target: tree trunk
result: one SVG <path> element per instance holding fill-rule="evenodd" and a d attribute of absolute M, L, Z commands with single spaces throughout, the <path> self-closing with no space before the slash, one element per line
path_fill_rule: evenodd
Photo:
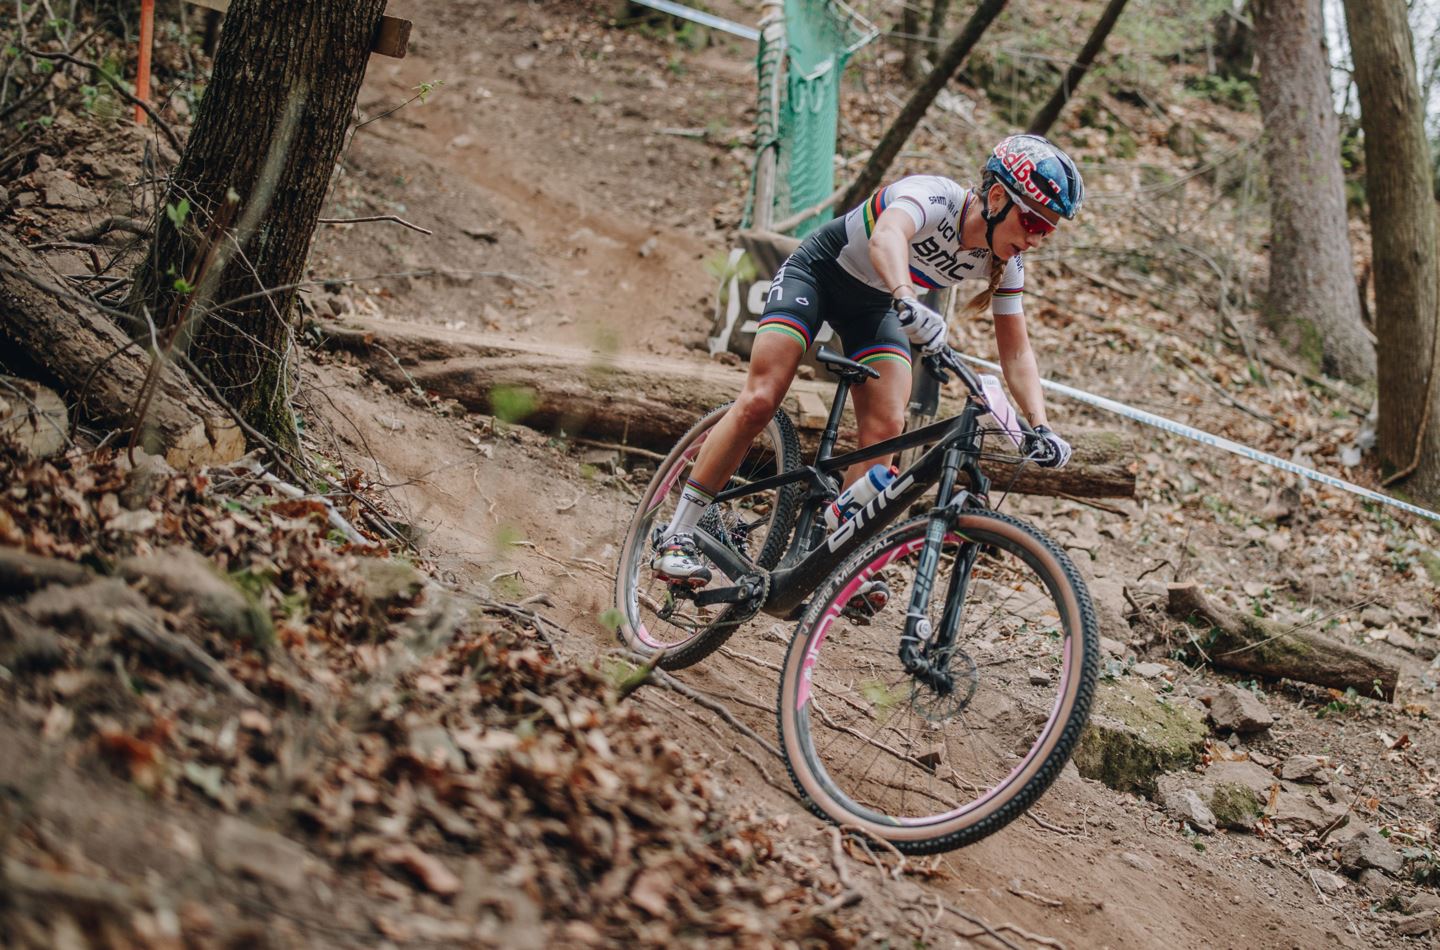
<path fill-rule="evenodd" d="M 1293 627 L 1224 608 L 1209 601 L 1196 583 L 1170 585 L 1167 611 L 1171 616 L 1209 629 L 1194 636 L 1209 663 L 1216 667 L 1275 678 L 1286 678 L 1338 689 L 1354 689 L 1362 696 L 1373 699 L 1393 700 L 1398 677 L 1398 666 L 1377 656 L 1324 637 L 1304 628 Z"/>
<path fill-rule="evenodd" d="M 1402 475 L 1407 492 L 1425 504 L 1440 504 L 1440 418 L 1435 381 L 1440 372 L 1437 356 L 1437 272 L 1436 213 L 1430 175 L 1430 152 L 1423 125 L 1423 106 L 1417 85 L 1412 42 L 1404 0 L 1344 0 L 1364 129 L 1366 192 L 1370 210 L 1376 294 L 1377 378 L 1379 402 L 1378 444 L 1383 471 Z"/>
<path fill-rule="evenodd" d="M 983 0 L 959 35 L 940 53 L 938 62 L 923 82 L 919 85 L 874 149 L 864 169 L 839 202 L 838 209 L 845 212 L 856 206 L 876 189 L 911 133 L 940 91 L 959 68 L 985 30 L 1005 6 L 1006 0 Z"/>
<path fill-rule="evenodd" d="M 422 391 L 453 399 L 470 411 L 505 415 L 539 430 L 608 441 L 664 453 L 706 411 L 732 400 L 743 384 L 743 373 L 730 367 L 622 356 L 600 359 L 591 351 L 536 342 L 522 343 L 479 335 L 379 321 L 347 320 L 347 327 L 326 326 L 326 348 L 355 353 L 367 361 L 370 372 L 398 390 Z M 1086 497 L 1134 497 L 1134 442 L 1120 432 L 1098 431 L 1075 436 L 1075 458 L 1062 470 L 1042 470 L 1030 464 L 1012 486 L 1014 467 L 1002 461 L 988 461 L 984 468 L 1000 489 L 1021 493 Z M 796 380 L 784 404 L 800 430 L 802 446 L 812 453 L 826 420 L 834 386 L 829 382 Z M 842 444 L 854 445 L 854 422 L 848 415 L 841 432 Z"/>
<path fill-rule="evenodd" d="M 1252 74 L 1255 57 L 1255 31 L 1244 17 L 1245 8 L 1249 5 L 1248 0 L 1232 0 L 1232 9 L 1221 12 L 1215 22 L 1215 71 L 1226 78 L 1245 78 Z"/>
<path fill-rule="evenodd" d="M 932 45 L 938 44 L 939 39 L 944 30 L 945 23 L 950 5 L 950 0 L 933 0 L 933 3 L 927 29 L 927 35 Z"/>
<path fill-rule="evenodd" d="M 903 0 L 899 28 L 901 35 L 901 47 L 903 55 L 902 72 L 907 80 L 919 79 L 922 72 L 921 59 L 921 45 L 919 39 L 921 35 L 920 14 L 914 0 Z"/>
<path fill-rule="evenodd" d="M 23 364 L 65 393 L 86 420 L 102 428 L 129 430 L 133 425 L 132 415 L 152 360 L 110 320 L 62 296 L 44 292 L 18 275 L 23 273 L 56 287 L 64 281 L 14 238 L 0 230 L 0 344 L 0 360 L 9 365 Z M 172 367 L 165 368 L 142 423 L 140 445 L 153 454 L 162 455 L 177 468 L 231 461 L 244 453 L 244 436 L 222 408 L 196 390 L 192 382 Z"/>
<path fill-rule="evenodd" d="M 1339 145 L 1339 125 L 1331 94 L 1321 0 L 1254 0 L 1255 31 L 1260 63 L 1259 87 L 1271 204 L 1272 235 L 1269 284 L 1264 319 L 1289 351 L 1300 356 L 1310 368 L 1363 385 L 1375 379 L 1375 352 L 1362 323 L 1354 282 Z"/>
<path fill-rule="evenodd" d="M 350 118 L 385 0 L 336 0 L 326 3 L 285 4 L 253 0 L 237 0 L 228 11 L 213 74 L 183 157 L 169 183 L 150 253 L 136 271 L 130 311 L 152 314 L 164 341 L 173 338 L 241 416 L 284 450 L 294 450 L 297 440 L 289 401 L 295 284 L 303 275 L 310 242 Z"/>
<path fill-rule="evenodd" d="M 1026 132 L 1037 135 L 1046 135 L 1099 53 L 1125 6 L 1128 0 L 1110 0 L 1074 63 L 1069 67 L 1052 97 L 1036 114 Z"/>

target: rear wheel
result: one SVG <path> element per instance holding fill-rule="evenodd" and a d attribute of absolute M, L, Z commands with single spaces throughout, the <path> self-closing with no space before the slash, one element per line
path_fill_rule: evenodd
<path fill-rule="evenodd" d="M 686 433 L 661 463 L 641 499 L 622 547 L 616 574 L 616 603 L 621 618 L 616 632 L 622 643 L 645 656 L 665 649 L 660 667 L 678 669 L 694 664 L 718 649 L 748 616 L 740 605 L 696 606 L 693 601 L 673 596 L 668 584 L 654 575 L 650 567 L 656 533 L 668 525 L 703 443 L 726 412 L 728 405 L 712 411 Z M 786 550 L 805 486 L 798 483 L 709 506 L 699 525 L 763 569 L 773 569 Z M 752 445 L 729 485 L 735 486 L 798 468 L 801 449 L 792 423 L 783 411 L 778 411 Z M 708 564 L 715 576 L 709 588 L 735 584 L 715 564 Z"/>
<path fill-rule="evenodd" d="M 1087 719 L 1098 668 L 1098 631 L 1088 591 L 1066 554 L 1030 526 L 1002 514 L 964 513 L 943 542 L 928 619 L 937 631 L 961 553 L 974 553 L 954 647 L 934 664 L 948 674 L 944 688 L 926 685 L 903 669 L 897 652 L 929 518 L 918 518 L 892 529 L 854 555 L 817 590 L 788 650 L 778 696 L 782 746 L 795 784 L 815 813 L 917 854 L 953 849 L 993 833 L 1023 812 L 1051 784 L 1069 757 Z M 882 579 L 890 589 L 889 603 L 877 612 L 850 603 L 862 584 Z"/>

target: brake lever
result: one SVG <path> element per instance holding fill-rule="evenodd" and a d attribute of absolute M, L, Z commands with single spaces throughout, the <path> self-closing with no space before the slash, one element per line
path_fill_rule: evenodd
<path fill-rule="evenodd" d="M 924 357 L 922 361 L 925 368 L 930 375 L 939 382 L 943 384 L 949 381 L 950 375 L 944 365 L 940 354 L 936 354 Z"/>

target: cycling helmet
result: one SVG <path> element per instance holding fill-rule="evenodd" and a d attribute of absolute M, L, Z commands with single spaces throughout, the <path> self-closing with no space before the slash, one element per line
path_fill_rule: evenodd
<path fill-rule="evenodd" d="M 1069 221 L 1075 218 L 1084 200 L 1084 184 L 1079 171 L 1072 159 L 1061 149 L 1042 136 L 1027 134 L 1008 136 L 997 144 L 985 164 L 983 177 L 986 188 L 994 181 L 999 181 L 1012 194 L 1035 209 L 1050 209 Z"/>

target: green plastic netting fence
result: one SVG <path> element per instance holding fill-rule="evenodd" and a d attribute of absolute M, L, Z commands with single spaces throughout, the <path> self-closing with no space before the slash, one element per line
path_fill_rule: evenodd
<path fill-rule="evenodd" d="M 763 35 L 757 57 L 758 101 L 756 138 L 757 172 L 765 149 L 776 150 L 776 171 L 770 220 L 781 220 L 823 201 L 835 188 L 834 162 L 839 109 L 840 80 L 849 57 L 877 34 L 877 30 L 838 0 L 784 0 L 784 35 L 778 44 Z M 804 220 L 790 231 L 797 236 L 804 236 L 834 216 L 829 208 Z M 755 219 L 756 182 L 753 175 L 742 226 L 750 227 Z M 778 120 L 769 107 L 780 82 Z"/>

